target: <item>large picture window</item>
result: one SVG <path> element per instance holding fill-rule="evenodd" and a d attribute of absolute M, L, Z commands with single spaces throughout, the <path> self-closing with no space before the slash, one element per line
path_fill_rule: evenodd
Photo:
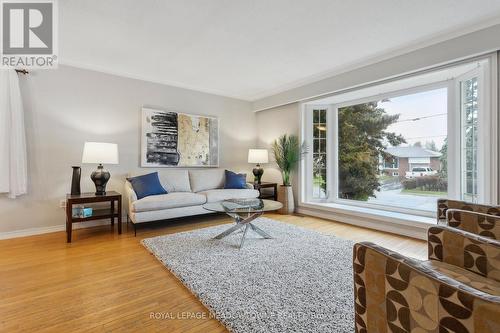
<path fill-rule="evenodd" d="M 492 129 L 482 125 L 488 117 L 489 109 L 486 102 L 487 92 L 484 76 L 488 68 L 488 60 L 481 60 L 384 84 L 333 96 L 306 103 L 304 124 L 306 142 L 312 146 L 312 154 L 308 154 L 303 171 L 305 190 L 305 201 L 310 203 L 359 205 L 371 208 L 412 213 L 418 215 L 431 216 L 435 214 L 437 199 L 442 198 L 452 198 L 473 201 L 488 201 L 493 191 L 487 191 L 480 178 L 481 173 L 489 174 L 496 164 L 480 142 L 482 137 L 488 138 Z"/>
<path fill-rule="evenodd" d="M 405 94 L 390 98 L 340 107 L 336 109 L 338 116 L 338 199 L 353 200 L 378 205 L 417 209 L 430 211 L 435 210 L 437 198 L 447 197 L 447 175 L 443 167 L 447 158 L 445 153 L 447 137 L 447 88 L 425 90 L 420 92 Z M 398 174 L 394 175 L 393 169 L 398 165 Z M 386 163 L 380 165 L 380 158 Z"/>

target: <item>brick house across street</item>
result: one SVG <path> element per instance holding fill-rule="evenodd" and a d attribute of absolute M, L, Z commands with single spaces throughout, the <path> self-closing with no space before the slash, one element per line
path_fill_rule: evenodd
<path fill-rule="evenodd" d="M 438 152 L 433 151 L 417 146 L 413 146 L 409 147 L 389 147 L 384 151 L 392 157 L 384 158 L 380 158 L 379 170 L 383 174 L 391 176 L 404 176 L 406 172 L 411 170 L 416 167 L 429 167 L 436 171 L 440 171 L 441 167 L 440 158 L 442 154 Z"/>

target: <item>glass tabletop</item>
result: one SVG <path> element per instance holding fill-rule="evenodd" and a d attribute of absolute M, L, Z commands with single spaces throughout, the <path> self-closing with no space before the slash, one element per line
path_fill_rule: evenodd
<path fill-rule="evenodd" d="M 204 209 L 217 212 L 240 213 L 249 213 L 258 212 L 273 211 L 282 208 L 282 204 L 277 201 L 261 199 L 231 199 L 212 203 L 207 203 L 203 205 Z"/>

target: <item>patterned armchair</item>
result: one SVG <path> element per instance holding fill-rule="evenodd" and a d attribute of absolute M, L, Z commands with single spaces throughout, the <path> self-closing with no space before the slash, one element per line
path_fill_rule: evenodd
<path fill-rule="evenodd" d="M 421 333 L 425 332 L 442 333 L 493 333 L 500 332 L 500 241 L 487 238 L 466 231 L 444 226 L 436 226 L 429 229 L 428 234 L 429 260 L 421 261 L 408 258 L 369 242 L 358 243 L 354 247 L 355 324 L 357 333 Z"/>
<path fill-rule="evenodd" d="M 500 240 L 500 216 L 496 215 L 487 214 L 464 210 L 456 209 L 447 209 L 446 218 L 448 226 L 466 231 L 485 237 L 493 239 Z M 489 209 L 490 213 L 494 209 Z M 497 214 L 497 211 L 493 212 Z"/>
<path fill-rule="evenodd" d="M 437 220 L 438 224 L 447 224 L 447 211 L 450 209 L 466 211 L 470 211 L 479 213 L 491 215 L 500 216 L 500 207 L 494 206 L 484 205 L 455 200 L 443 199 L 438 199 L 437 204 Z"/>

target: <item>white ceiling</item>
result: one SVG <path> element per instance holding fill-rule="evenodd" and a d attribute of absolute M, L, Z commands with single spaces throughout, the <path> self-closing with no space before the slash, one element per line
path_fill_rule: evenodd
<path fill-rule="evenodd" d="M 59 0 L 59 50 L 61 63 L 248 100 L 254 100 L 323 78 L 338 72 L 375 61 L 435 41 L 495 24 L 500 22 L 500 0 L 350 0 L 140 0 Z"/>

